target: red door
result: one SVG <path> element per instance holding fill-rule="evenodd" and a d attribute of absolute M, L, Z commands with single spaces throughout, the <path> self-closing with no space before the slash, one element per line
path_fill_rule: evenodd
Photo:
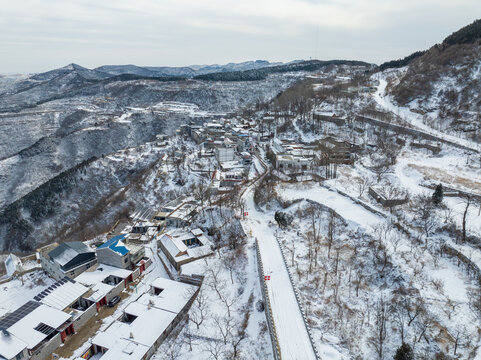
<path fill-rule="evenodd" d="M 65 330 L 61 332 L 61 339 L 63 343 L 66 337 L 67 337 L 66 330 Z"/>

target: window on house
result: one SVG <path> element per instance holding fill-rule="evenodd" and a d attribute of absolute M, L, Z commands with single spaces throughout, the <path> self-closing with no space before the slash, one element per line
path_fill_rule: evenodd
<path fill-rule="evenodd" d="M 16 355 L 15 359 L 17 360 L 21 360 L 24 356 L 23 350 L 22 352 Z"/>
<path fill-rule="evenodd" d="M 124 263 L 127 263 L 128 262 L 128 258 L 125 258 L 124 261 Z"/>

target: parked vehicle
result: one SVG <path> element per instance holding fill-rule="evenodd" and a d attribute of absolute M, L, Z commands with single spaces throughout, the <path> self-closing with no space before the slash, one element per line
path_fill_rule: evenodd
<path fill-rule="evenodd" d="M 117 296 L 113 297 L 108 303 L 108 306 L 111 307 L 115 306 L 119 301 L 120 303 L 120 299 L 121 300 L 119 296 Z"/>

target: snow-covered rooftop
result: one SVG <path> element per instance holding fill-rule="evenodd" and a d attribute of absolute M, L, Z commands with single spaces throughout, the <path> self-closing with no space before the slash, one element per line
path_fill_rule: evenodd
<path fill-rule="evenodd" d="M 179 256 L 187 251 L 187 247 L 182 241 L 177 238 L 173 236 L 168 234 L 164 234 L 161 238 L 160 240 L 161 242 L 170 254 L 175 257 Z"/>
<path fill-rule="evenodd" d="M 151 285 L 163 289 L 163 290 L 158 296 L 145 293 L 136 301 L 129 304 L 124 310 L 125 314 L 136 317 L 131 323 L 115 320 L 104 332 L 100 333 L 93 338 L 92 343 L 109 350 L 100 358 L 103 360 L 140 360 L 150 349 L 154 347 L 156 342 L 165 332 L 180 312 L 189 301 L 198 287 L 162 278 L 158 278 Z"/>
<path fill-rule="evenodd" d="M 202 230 L 197 228 L 192 230 L 176 229 L 164 234 L 160 239 L 163 246 L 176 261 L 182 261 L 189 258 L 195 259 L 211 253 L 212 251 L 210 247 L 211 243 L 209 239 L 203 234 Z M 194 239 L 200 243 L 198 246 L 190 247 L 183 241 L 195 240 Z"/>
<path fill-rule="evenodd" d="M 92 343 L 99 346 L 109 350 L 100 358 L 103 360 L 141 360 L 149 350 L 149 347 L 119 337 L 109 333 L 104 332 L 100 332 L 93 338 Z"/>
<path fill-rule="evenodd" d="M 116 320 L 106 331 L 108 333 L 149 347 L 152 347 L 157 340 L 161 335 L 165 331 L 175 318 L 177 314 L 146 305 L 137 302 L 133 302 L 125 309 L 125 313 L 136 316 L 138 317 L 130 324 Z"/>
<path fill-rule="evenodd" d="M 64 266 L 69 262 L 79 255 L 85 253 L 90 253 L 95 252 L 89 247 L 81 242 L 67 242 L 61 244 L 57 247 L 48 253 L 51 259 L 55 260 L 59 265 Z"/>
<path fill-rule="evenodd" d="M 86 298 L 96 303 L 99 301 L 109 293 L 114 287 L 113 285 L 106 284 L 102 282 L 95 284 L 91 289 L 91 291 L 89 294 L 88 293 Z"/>
<path fill-rule="evenodd" d="M 62 284 L 57 285 L 57 287 L 53 288 L 50 292 L 39 301 L 54 308 L 61 310 L 63 310 L 73 303 L 88 291 L 88 288 L 77 282 L 71 281 L 67 281 Z"/>
<path fill-rule="evenodd" d="M 132 271 L 124 269 L 117 268 L 112 266 L 102 264 L 95 268 L 91 271 L 86 271 L 78 276 L 75 281 L 87 286 L 91 286 L 102 282 L 103 280 L 111 275 L 124 279 L 128 277 L 132 274 Z"/>
<path fill-rule="evenodd" d="M 21 340 L 15 336 L 11 334 L 6 335 L 0 330 L 0 358 L 4 358 L 8 359 L 13 358 L 22 351 L 27 348 L 27 343 Z"/>
<path fill-rule="evenodd" d="M 121 255 L 125 255 L 129 252 L 129 248 L 121 241 L 124 240 L 126 235 L 122 234 L 123 235 L 117 235 L 98 247 L 98 249 L 101 249 L 108 248 L 117 253 Z"/>
<path fill-rule="evenodd" d="M 150 285 L 153 287 L 159 289 L 163 289 L 159 295 L 144 294 L 139 298 L 138 302 L 148 305 L 150 301 L 158 308 L 173 312 L 180 312 L 188 301 L 193 295 L 197 288 L 197 286 L 187 284 L 180 282 L 174 281 L 164 278 L 158 278 Z"/>
<path fill-rule="evenodd" d="M 54 329 L 58 328 L 70 318 L 70 315 L 62 311 L 43 304 L 41 304 L 30 311 L 17 321 L 7 328 L 8 332 L 27 344 L 28 349 L 32 349 L 45 339 L 48 335 L 34 329 L 42 323 Z M 20 343 L 16 342 L 12 344 L 17 348 Z M 29 303 L 36 304 L 33 301 Z"/>

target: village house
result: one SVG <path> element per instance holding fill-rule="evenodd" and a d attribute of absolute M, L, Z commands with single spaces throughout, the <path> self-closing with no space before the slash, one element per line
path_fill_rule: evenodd
<path fill-rule="evenodd" d="M 52 250 L 48 252 L 48 248 L 38 252 L 38 254 L 42 267 L 50 276 L 57 280 L 59 280 L 67 276 L 73 279 L 90 267 L 97 263 L 95 251 L 88 246 L 81 242 L 66 242 L 60 244 Z"/>
<path fill-rule="evenodd" d="M 71 321 L 71 325 L 60 335 L 63 342 L 67 336 L 80 330 L 86 323 L 90 319 L 97 314 L 95 302 L 89 299 L 90 289 L 82 284 L 67 277 L 58 281 L 53 284 L 46 289 L 35 296 L 34 300 L 69 314 Z"/>
<path fill-rule="evenodd" d="M 189 201 L 182 204 L 172 212 L 165 218 L 165 226 L 177 227 L 179 228 L 188 226 L 191 224 L 192 220 L 197 213 L 199 207 L 196 201 Z"/>
<path fill-rule="evenodd" d="M 153 282 L 149 291 L 141 295 L 138 299 L 127 306 L 121 316 L 110 324 L 105 331 L 98 334 L 92 339 L 91 344 L 82 357 L 88 357 L 95 354 L 101 354 L 100 360 L 144 360 L 149 359 L 164 340 L 182 319 L 186 318 L 188 311 L 197 294 L 199 287 L 162 278 L 158 278 Z"/>
<path fill-rule="evenodd" d="M 199 228 L 190 230 L 176 229 L 163 234 L 161 238 L 158 241 L 158 245 L 172 265 L 179 271 L 182 265 L 210 255 L 213 253 L 211 246 L 211 242 L 203 233 Z"/>
<path fill-rule="evenodd" d="M 90 269 L 79 276 L 76 280 L 80 283 L 89 288 L 89 292 L 86 294 L 85 298 L 95 304 L 97 311 L 99 311 L 101 307 L 107 305 L 110 300 L 116 296 L 117 296 L 128 287 L 130 282 L 135 281 L 151 262 L 152 261 L 148 260 L 133 271 L 114 267 L 107 265 L 98 265 L 96 268 Z"/>
<path fill-rule="evenodd" d="M 222 172 L 220 176 L 220 187 L 224 187 L 233 188 L 233 187 L 241 185 L 244 180 L 244 176 L 243 175 L 244 169 L 239 168 L 231 171 L 226 172 Z"/>
<path fill-rule="evenodd" d="M 161 210 L 154 215 L 154 220 L 159 221 L 165 221 L 168 216 L 169 215 L 184 204 L 190 202 L 195 201 L 195 200 L 194 196 L 182 195 L 162 206 Z"/>
<path fill-rule="evenodd" d="M 295 172 L 300 171 L 306 171 L 309 167 L 312 161 L 309 159 L 302 156 L 285 154 L 287 155 L 276 155 L 276 159 L 275 163 L 276 165 L 276 169 L 283 171 Z"/>
<path fill-rule="evenodd" d="M 117 235 L 98 247 L 96 250 L 98 263 L 125 269 L 133 269 L 138 262 L 145 256 L 145 247 L 126 242 L 126 233 L 121 235 Z"/>
<path fill-rule="evenodd" d="M 241 157 L 244 165 L 250 165 L 252 162 L 252 156 L 249 152 L 245 151 L 243 152 L 241 152 Z"/>
<path fill-rule="evenodd" d="M 36 301 L 29 301 L 17 309 L 0 320 L 0 357 L 9 360 L 20 360 L 24 359 L 43 360 L 50 356 L 55 349 L 61 345 L 67 335 L 73 333 L 72 321 L 71 315 L 65 312 L 51 307 Z"/>
<path fill-rule="evenodd" d="M 328 114 L 314 113 L 313 115 L 313 119 L 318 121 L 321 122 L 328 122 L 333 123 L 339 126 L 343 126 L 345 123 L 345 119 L 338 117 L 334 114 Z"/>
<path fill-rule="evenodd" d="M 359 146 L 351 142 L 338 140 L 331 137 L 326 137 L 318 142 L 317 149 L 321 152 L 321 156 L 319 158 L 320 165 L 327 165 L 332 163 L 339 164 L 346 164 L 350 165 L 354 164 L 355 154 L 360 148 Z"/>
<path fill-rule="evenodd" d="M 232 148 L 216 148 L 215 151 L 215 156 L 218 162 L 221 163 L 235 160 L 235 150 Z"/>
<path fill-rule="evenodd" d="M 225 135 L 225 130 L 223 129 L 223 125 L 218 123 L 212 122 L 204 124 L 204 128 L 209 136 L 212 137 L 217 137 Z"/>

